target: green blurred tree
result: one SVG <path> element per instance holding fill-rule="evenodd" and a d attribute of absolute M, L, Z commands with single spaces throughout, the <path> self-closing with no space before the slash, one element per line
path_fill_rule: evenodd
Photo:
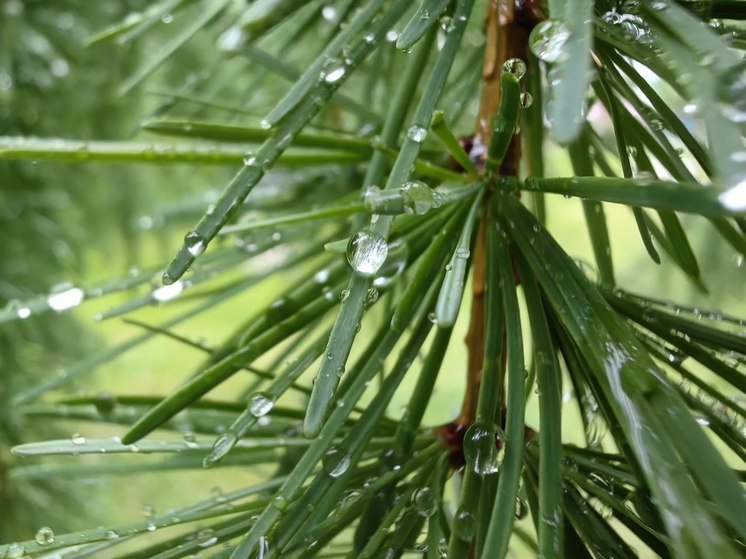
<path fill-rule="evenodd" d="M 744 494 L 746 354 L 743 319 L 634 293 L 619 285 L 606 213 L 610 204 L 626 206 L 634 218 L 632 233 L 654 263 L 676 270 L 703 294 L 708 289 L 681 214 L 695 215 L 741 258 L 746 255 L 745 68 L 742 58 L 746 4 L 739 2 L 482 1 L 464 0 L 296 2 L 291 0 L 163 0 L 97 34 L 93 42 L 141 43 L 148 56 L 117 84 L 121 95 L 135 90 L 168 61 L 172 80 L 136 138 L 123 142 L 1 138 L 0 157 L 90 164 L 97 161 L 240 166 L 221 195 L 164 207 L 137 220 L 142 227 L 177 227 L 200 206 L 205 210 L 161 276 L 163 282 L 104 315 L 110 317 L 177 300 L 189 308 L 121 345 L 101 350 L 61 377 L 46 379 L 15 396 L 21 414 L 128 426 L 121 438 L 52 440 L 15 446 L 17 456 L 111 454 L 88 468 L 104 472 L 248 466 L 259 482 L 125 527 L 107 526 L 58 536 L 43 528 L 35 539 L 0 547 L 10 557 L 74 547 L 66 556 L 181 557 L 202 554 L 212 557 L 504 557 L 512 546 L 542 557 L 742 557 L 746 540 Z M 150 394 L 56 397 L 54 391 L 157 334 L 203 350 L 206 359 L 165 399 Z M 282 274 L 292 279 L 277 299 L 253 298 L 250 317 L 238 316 L 234 332 L 215 348 L 178 335 L 171 328 Z M 462 322 L 467 335 L 463 401 L 457 418 L 436 427 L 422 422 L 450 353 L 457 347 Z M 594 261 L 592 267 L 573 261 L 546 218 L 551 195 L 580 198 Z M 149 283 L 147 270 L 92 288 L 24 301 L 0 313 L 5 321 Z M 216 55 L 203 69 L 173 57 L 193 39 Z M 241 371 L 248 371 L 235 397 L 204 397 Z M 689 129 L 670 98 L 680 99 L 704 132 Z M 124 461 L 130 453 L 164 453 L 167 458 Z M 583 424 L 582 442 L 567 431 L 574 421 Z M 536 403 L 538 420 L 527 419 L 527 405 Z M 142 534 L 139 547 L 118 546 Z M 395 395 L 404 401 L 403 413 L 391 405 Z"/>

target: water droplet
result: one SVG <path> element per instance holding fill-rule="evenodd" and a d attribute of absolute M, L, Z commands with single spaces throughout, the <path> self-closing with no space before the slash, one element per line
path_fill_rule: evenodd
<path fill-rule="evenodd" d="M 465 247 L 458 247 L 455 251 L 454 255 L 458 258 L 463 259 L 468 259 L 470 256 L 470 249 Z"/>
<path fill-rule="evenodd" d="M 718 94 L 721 104 L 721 109 L 725 117 L 736 123 L 746 123 L 746 62 L 739 65 L 728 69 L 720 78 Z"/>
<path fill-rule="evenodd" d="M 374 287 L 367 290 L 365 301 L 365 306 L 368 307 L 373 304 L 378 300 L 379 296 L 379 290 Z"/>
<path fill-rule="evenodd" d="M 206 467 L 212 466 L 219 462 L 237 443 L 239 438 L 235 430 L 229 429 L 216 440 L 210 453 L 203 461 L 203 465 Z"/>
<path fill-rule="evenodd" d="M 195 231 L 190 231 L 185 235 L 184 240 L 184 244 L 188 252 L 193 256 L 198 256 L 203 253 L 206 247 L 206 241 L 204 237 L 200 234 Z"/>
<path fill-rule="evenodd" d="M 94 403 L 95 408 L 100 414 L 105 415 L 109 414 L 113 411 L 117 404 L 117 399 L 115 395 L 109 392 L 100 392 L 96 397 Z"/>
<path fill-rule="evenodd" d="M 396 30 L 389 30 L 385 35 L 385 39 L 389 42 L 394 42 L 398 40 L 399 34 Z"/>
<path fill-rule="evenodd" d="M 261 417 L 267 414 L 274 407 L 274 401 L 268 394 L 261 392 L 256 392 L 249 399 L 248 408 L 249 412 L 255 417 Z"/>
<path fill-rule="evenodd" d="M 145 503 L 142 508 L 142 512 L 143 516 L 147 519 L 152 519 L 155 515 L 155 508 L 150 504 Z"/>
<path fill-rule="evenodd" d="M 607 429 L 606 424 L 601 414 L 596 411 L 588 414 L 587 426 L 585 432 L 587 443 L 589 448 L 596 448 L 600 447 L 602 441 L 606 434 Z"/>
<path fill-rule="evenodd" d="M 73 444 L 77 445 L 81 445 L 86 443 L 86 439 L 82 435 L 78 433 L 74 433 L 71 437 L 71 440 Z"/>
<path fill-rule="evenodd" d="M 746 176 L 743 176 L 743 178 L 730 188 L 719 195 L 718 199 L 724 208 L 734 212 L 739 212 L 746 211 Z"/>
<path fill-rule="evenodd" d="M 349 289 L 345 289 L 340 292 L 339 297 L 340 301 L 342 302 L 346 301 L 350 294 L 350 290 Z"/>
<path fill-rule="evenodd" d="M 337 12 L 334 6 L 327 5 L 322 8 L 322 17 L 326 20 L 332 22 L 336 20 L 337 16 Z"/>
<path fill-rule="evenodd" d="M 255 165 L 257 160 L 256 157 L 253 152 L 249 152 L 243 157 L 243 162 L 245 166 L 250 166 Z"/>
<path fill-rule="evenodd" d="M 12 543 L 8 545 L 5 551 L 5 556 L 8 559 L 20 559 L 24 557 L 25 553 L 25 548 L 20 544 L 16 543 Z"/>
<path fill-rule="evenodd" d="M 206 528 L 198 532 L 196 537 L 197 543 L 201 548 L 206 548 L 214 546 L 218 542 L 218 538 L 214 529 Z"/>
<path fill-rule="evenodd" d="M 278 510 L 282 511 L 288 508 L 289 502 L 287 498 L 277 495 L 279 496 L 274 497 L 272 501 L 272 506 Z"/>
<path fill-rule="evenodd" d="M 335 447 L 331 447 L 322 457 L 322 463 L 324 471 L 331 477 L 336 478 L 345 473 L 349 467 L 351 459 L 349 454 L 344 453 Z"/>
<path fill-rule="evenodd" d="M 562 60 L 567 56 L 565 48 L 571 34 L 566 25 L 561 20 L 548 19 L 538 24 L 532 31 L 529 38 L 529 45 L 532 52 L 541 60 L 547 63 L 553 63 Z"/>
<path fill-rule="evenodd" d="M 8 74 L 4 73 L 0 73 L 0 91 L 5 91 L 10 90 L 13 85 L 13 81 L 12 77 Z"/>
<path fill-rule="evenodd" d="M 351 490 L 347 490 L 344 494 L 340 502 L 339 507 L 339 511 L 340 513 L 345 511 L 357 501 L 361 494 L 361 491 Z"/>
<path fill-rule="evenodd" d="M 425 487 L 416 491 L 413 496 L 413 500 L 416 508 L 419 514 L 425 517 L 429 517 L 433 514 L 436 505 L 433 493 L 429 488 Z"/>
<path fill-rule="evenodd" d="M 327 83 L 334 84 L 343 78 L 346 72 L 346 67 L 343 62 L 335 59 L 329 59 L 324 65 L 321 72 L 321 78 Z"/>
<path fill-rule="evenodd" d="M 412 125 L 407 132 L 407 137 L 414 142 L 418 143 L 422 143 L 426 137 L 427 133 L 426 129 L 420 126 L 416 125 Z"/>
<path fill-rule="evenodd" d="M 34 538 L 38 545 L 47 545 L 54 542 L 55 536 L 53 530 L 49 527 L 40 527 L 36 533 Z"/>
<path fill-rule="evenodd" d="M 346 253 L 347 259 L 351 267 L 358 273 L 365 276 L 370 276 L 375 274 L 381 267 L 385 261 L 388 253 L 388 246 L 386 240 L 379 234 L 370 230 L 362 230 L 351 237 L 348 243 Z"/>
<path fill-rule="evenodd" d="M 476 520 L 473 514 L 465 510 L 459 509 L 454 520 L 454 529 L 456 536 L 463 540 L 471 540 L 476 531 Z"/>
<path fill-rule="evenodd" d="M 491 474 L 497 472 L 502 462 L 504 455 L 504 435 L 494 423 L 478 422 L 469 427 L 464 437 L 463 450 L 467 465 L 471 466 L 475 473 L 482 475 Z"/>
<path fill-rule="evenodd" d="M 518 58 L 512 58 L 505 61 L 503 65 L 503 71 L 512 74 L 520 79 L 525 75 L 526 69 L 526 65 L 524 61 Z"/>
<path fill-rule="evenodd" d="M 330 270 L 328 269 L 322 269 L 314 275 L 314 280 L 318 283 L 323 285 L 327 282 L 330 276 Z"/>
<path fill-rule="evenodd" d="M 184 288 L 184 285 L 182 281 L 177 281 L 177 282 L 162 286 L 154 290 L 151 294 L 152 299 L 159 302 L 165 302 L 173 299 L 179 296 L 182 292 Z"/>
<path fill-rule="evenodd" d="M 240 26 L 232 26 L 223 33 L 218 40 L 218 48 L 223 51 L 232 51 L 238 48 L 244 40 L 245 35 Z"/>
<path fill-rule="evenodd" d="M 422 215 L 426 213 L 435 206 L 435 197 L 432 189 L 426 184 L 420 181 L 408 181 L 400 189 L 403 199 L 405 212 L 409 214 Z"/>
<path fill-rule="evenodd" d="M 523 92 L 520 96 L 520 106 L 522 109 L 526 109 L 530 107 L 531 106 L 533 102 L 533 98 L 531 94 L 527 92 Z"/>
<path fill-rule="evenodd" d="M 522 499 L 517 497 L 516 501 L 515 514 L 515 520 L 520 520 L 526 517 L 528 512 L 528 508 L 526 502 Z"/>
<path fill-rule="evenodd" d="M 374 33 L 369 33 L 365 35 L 364 35 L 363 39 L 366 43 L 370 44 L 374 42 L 376 38 Z"/>
<path fill-rule="evenodd" d="M 28 318 L 31 314 L 31 312 L 30 308 L 26 307 L 20 307 L 16 312 L 18 318 L 23 320 L 24 319 Z"/>
<path fill-rule="evenodd" d="M 71 287 L 57 293 L 50 294 L 47 299 L 47 303 L 50 308 L 58 313 L 80 305 L 84 299 L 85 295 L 82 289 L 75 287 Z"/>

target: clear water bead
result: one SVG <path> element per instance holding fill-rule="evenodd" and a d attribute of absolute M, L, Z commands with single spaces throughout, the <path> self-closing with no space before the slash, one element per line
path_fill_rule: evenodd
<path fill-rule="evenodd" d="M 741 124 L 746 122 L 746 61 L 730 69 L 722 75 L 718 87 L 718 94 L 721 109 L 725 117 L 735 123 Z"/>
<path fill-rule="evenodd" d="M 177 282 L 162 286 L 156 289 L 151 293 L 151 297 L 156 301 L 161 302 L 165 302 L 173 299 L 179 296 L 182 292 L 184 288 L 184 285 L 182 281 L 177 281 Z"/>
<path fill-rule="evenodd" d="M 730 211 L 739 212 L 746 211 L 746 175 L 741 181 L 719 195 L 718 199 L 722 206 Z"/>
<path fill-rule="evenodd" d="M 476 519 L 474 515 L 468 511 L 459 509 L 454 520 L 454 529 L 456 536 L 463 540 L 471 540 L 476 531 Z"/>
<path fill-rule="evenodd" d="M 233 429 L 229 429 L 219 437 L 215 443 L 209 455 L 204 459 L 203 464 L 206 468 L 214 465 L 224 457 L 238 442 L 238 435 Z"/>
<path fill-rule="evenodd" d="M 521 520 L 527 516 L 528 512 L 528 507 L 525 500 L 518 498 L 516 499 L 515 514 L 515 520 Z"/>
<path fill-rule="evenodd" d="M 537 25 L 532 31 L 529 38 L 529 46 L 531 51 L 541 60 L 547 63 L 553 63 L 562 60 L 566 57 L 565 47 L 570 37 L 571 33 L 567 27 L 563 22 L 558 20 L 548 19 Z"/>
<path fill-rule="evenodd" d="M 218 538 L 215 530 L 210 528 L 205 528 L 207 529 L 200 530 L 197 535 L 197 544 L 202 548 L 208 548 L 213 546 L 218 543 Z"/>
<path fill-rule="evenodd" d="M 411 214 L 422 215 L 428 212 L 435 204 L 435 197 L 432 189 L 426 184 L 420 181 L 408 181 L 400 189 L 403 199 L 405 212 Z"/>
<path fill-rule="evenodd" d="M 416 125 L 412 125 L 407 132 L 407 137 L 411 140 L 417 143 L 422 143 L 426 137 L 428 131 L 423 127 Z"/>
<path fill-rule="evenodd" d="M 5 551 L 5 557 L 8 559 L 20 559 L 24 557 L 25 553 L 25 548 L 20 544 L 16 543 L 12 543 L 8 545 Z"/>
<path fill-rule="evenodd" d="M 429 488 L 425 487 L 416 491 L 413 497 L 414 504 L 418 512 L 421 516 L 428 517 L 433 514 L 436 505 L 433 493 Z"/>
<path fill-rule="evenodd" d="M 261 417 L 270 412 L 274 405 L 274 401 L 268 394 L 261 392 L 256 392 L 249 399 L 248 405 L 247 407 L 250 413 L 255 417 Z"/>
<path fill-rule="evenodd" d="M 337 16 L 337 12 L 334 6 L 327 5 L 322 8 L 322 17 L 326 20 L 332 22 L 336 20 Z"/>
<path fill-rule="evenodd" d="M 84 292 L 80 288 L 74 287 L 69 287 L 71 288 L 49 295 L 46 302 L 51 309 L 57 312 L 61 312 L 80 305 L 85 296 Z"/>
<path fill-rule="evenodd" d="M 78 433 L 74 433 L 71 437 L 71 442 L 76 445 L 80 445 L 85 444 L 86 440 L 82 435 Z"/>
<path fill-rule="evenodd" d="M 206 240 L 203 236 L 195 231 L 190 231 L 185 235 L 184 240 L 184 244 L 188 252 L 193 256 L 198 256 L 203 253 L 207 245 Z"/>
<path fill-rule="evenodd" d="M 45 526 L 40 528 L 36 533 L 34 538 L 37 544 L 42 545 L 46 545 L 51 544 L 54 540 L 55 536 L 53 530 L 50 528 Z"/>
<path fill-rule="evenodd" d="M 477 422 L 470 426 L 464 437 L 463 450 L 467 464 L 479 475 L 491 474 L 497 472 L 504 456 L 504 438 L 498 427 L 494 423 Z M 496 448 L 499 441 L 500 449 Z"/>
<path fill-rule="evenodd" d="M 322 465 L 325 472 L 331 477 L 336 478 L 345 473 L 349 467 L 351 459 L 349 455 L 344 453 L 338 449 L 333 447 L 324 454 L 322 458 Z"/>
<path fill-rule="evenodd" d="M 503 71 L 512 74 L 520 79 L 525 75 L 526 69 L 526 65 L 524 61 L 518 58 L 512 58 L 505 61 L 503 65 Z"/>
<path fill-rule="evenodd" d="M 324 66 L 321 73 L 322 79 L 327 83 L 334 84 L 343 78 L 346 72 L 346 67 L 343 62 L 335 59 L 329 59 Z"/>
<path fill-rule="evenodd" d="M 522 92 L 519 99 L 520 106 L 522 109 L 526 109 L 530 107 L 531 106 L 533 102 L 533 98 L 531 94 L 527 92 Z"/>
<path fill-rule="evenodd" d="M 348 242 L 346 253 L 347 260 L 352 268 L 361 275 L 368 276 L 374 275 L 378 271 L 385 261 L 388 253 L 388 246 L 384 237 L 373 231 L 365 229 L 355 234 Z"/>

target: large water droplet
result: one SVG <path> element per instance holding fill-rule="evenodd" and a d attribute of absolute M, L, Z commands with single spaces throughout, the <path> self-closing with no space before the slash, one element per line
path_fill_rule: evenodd
<path fill-rule="evenodd" d="M 36 533 L 34 538 L 38 545 L 47 545 L 54 542 L 55 536 L 53 530 L 49 527 L 40 527 Z"/>
<path fill-rule="evenodd" d="M 220 436 L 214 444 L 210 454 L 204 459 L 203 463 L 204 467 L 211 467 L 220 461 L 237 443 L 239 437 L 235 430 L 229 429 Z"/>
<path fill-rule="evenodd" d="M 208 548 L 214 546 L 218 542 L 218 538 L 215 530 L 210 528 L 206 528 L 198 532 L 196 537 L 197 543 L 201 548 Z"/>
<path fill-rule="evenodd" d="M 435 197 L 432 189 L 426 184 L 420 181 L 408 181 L 400 188 L 403 199 L 405 212 L 410 214 L 421 215 L 427 213 L 435 204 Z"/>
<path fill-rule="evenodd" d="M 746 175 L 743 179 L 733 186 L 719 195 L 718 199 L 725 208 L 731 211 L 738 212 L 746 211 Z"/>
<path fill-rule="evenodd" d="M 571 34 L 568 28 L 563 22 L 558 20 L 548 19 L 538 24 L 532 31 L 529 38 L 529 45 L 532 52 L 541 60 L 547 63 L 553 63 L 562 60 L 567 56 L 565 48 Z"/>
<path fill-rule="evenodd" d="M 177 282 L 162 286 L 156 289 L 151 293 L 151 297 L 156 301 L 161 302 L 172 300 L 181 294 L 184 288 L 184 285 L 182 281 L 177 281 Z"/>
<path fill-rule="evenodd" d="M 105 415 L 109 414 L 113 411 L 117 404 L 117 399 L 115 395 L 109 392 L 100 392 L 96 397 L 94 403 L 95 408 L 100 414 Z"/>
<path fill-rule="evenodd" d="M 388 253 L 388 246 L 386 240 L 379 234 L 370 230 L 362 230 L 351 237 L 348 243 L 346 254 L 348 262 L 353 269 L 360 274 L 366 276 L 374 275 L 378 271 L 385 261 Z"/>
<path fill-rule="evenodd" d="M 531 94 L 527 92 L 523 92 L 520 96 L 520 106 L 522 109 L 526 109 L 530 107 L 531 106 L 533 102 L 533 98 Z"/>
<path fill-rule="evenodd" d="M 722 75 L 718 88 L 718 96 L 721 102 L 721 108 L 726 118 L 736 123 L 742 123 L 746 122 L 746 62 L 730 69 Z"/>
<path fill-rule="evenodd" d="M 71 288 L 49 295 L 47 299 L 47 303 L 50 308 L 56 312 L 60 312 L 80 305 L 85 296 L 84 291 L 76 287 L 71 287 Z"/>
<path fill-rule="evenodd" d="M 606 424 L 601 414 L 596 411 L 588 414 L 586 430 L 585 431 L 587 442 L 589 448 L 596 448 L 600 447 L 602 441 L 606 434 L 607 429 Z"/>
<path fill-rule="evenodd" d="M 454 520 L 454 529 L 456 536 L 463 540 L 471 540 L 475 533 L 476 529 L 476 519 L 473 514 L 465 510 L 459 509 Z"/>
<path fill-rule="evenodd" d="M 334 447 L 332 447 L 322 456 L 322 464 L 325 472 L 331 477 L 336 478 L 345 473 L 349 467 L 351 459 L 349 455 Z"/>
<path fill-rule="evenodd" d="M 512 58 L 505 61 L 503 65 L 503 71 L 510 73 L 514 75 L 520 80 L 525 74 L 526 70 L 526 65 L 524 61 L 518 58 Z"/>
<path fill-rule="evenodd" d="M 515 519 L 520 520 L 526 517 L 528 512 L 528 507 L 525 500 L 520 498 L 516 498 L 515 515 Z"/>
<path fill-rule="evenodd" d="M 417 143 L 423 142 L 426 137 L 427 133 L 426 129 L 420 126 L 416 125 L 412 125 L 407 132 L 407 137 L 411 140 Z"/>
<path fill-rule="evenodd" d="M 261 392 L 254 393 L 249 399 L 248 408 L 249 412 L 255 417 L 261 417 L 267 414 L 274 406 L 274 401 L 268 394 Z"/>
<path fill-rule="evenodd" d="M 20 544 L 16 543 L 12 543 L 6 548 L 5 555 L 6 559 L 20 559 L 25 556 L 25 551 L 24 547 Z"/>
<path fill-rule="evenodd" d="M 343 62 L 335 59 L 330 59 L 325 64 L 321 72 L 321 76 L 324 81 L 331 84 L 335 83 L 342 79 L 346 72 L 346 67 Z"/>
<path fill-rule="evenodd" d="M 336 20 L 337 16 L 337 11 L 333 5 L 327 5 L 322 8 L 322 17 L 326 20 L 332 22 Z"/>
<path fill-rule="evenodd" d="M 185 235 L 184 240 L 184 244 L 188 252 L 193 256 L 198 256 L 203 253 L 206 247 L 206 241 L 204 237 L 200 234 L 195 231 L 190 231 Z"/>
<path fill-rule="evenodd" d="M 471 467 L 475 473 L 482 475 L 491 474 L 497 472 L 504 456 L 504 438 L 496 425 L 492 423 L 478 422 L 470 426 L 464 437 L 463 450 L 467 465 Z"/>
<path fill-rule="evenodd" d="M 436 505 L 433 493 L 429 488 L 425 487 L 416 491 L 413 497 L 414 504 L 419 514 L 425 517 L 429 517 L 433 514 Z"/>
<path fill-rule="evenodd" d="M 71 437 L 71 442 L 76 445 L 80 445 L 85 444 L 86 440 L 81 434 L 77 433 L 73 433 Z"/>

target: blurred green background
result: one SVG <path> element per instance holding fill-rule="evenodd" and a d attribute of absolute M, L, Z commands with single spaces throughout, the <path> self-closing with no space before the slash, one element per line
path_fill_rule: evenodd
<path fill-rule="evenodd" d="M 110 278 L 161 268 L 179 245 L 184 231 L 234 173 L 233 167 L 78 165 L 0 161 L 0 234 L 4 251 L 0 263 L 0 308 L 51 291 L 67 282 L 92 287 Z M 147 504 L 160 511 L 189 504 L 196 499 L 244 485 L 255 473 L 237 468 L 97 477 L 66 476 L 52 482 L 9 472 L 10 466 L 19 462 L 8 453 L 11 445 L 40 439 L 69 437 L 77 431 L 85 436 L 121 435 L 122 428 L 96 428 L 71 421 L 50 426 L 44 419 L 25 419 L 13 409 L 12 396 L 96 351 L 139 334 L 142 330 L 117 318 L 97 322 L 96 316 L 147 290 L 147 286 L 93 300 L 62 316 L 49 313 L 0 326 L 0 542 L 30 538 L 42 524 L 61 532 L 95 525 L 123 523 L 139 518 Z M 0 0 L 0 134 L 105 139 L 130 138 L 140 122 L 164 103 L 160 90 L 174 91 L 214 63 L 216 37 L 198 36 L 141 87 L 120 98 L 115 89 L 159 43 L 158 33 L 124 49 L 108 43 L 85 46 L 88 37 L 134 10 L 147 8 L 148 2 L 27 2 Z M 605 205 L 611 229 L 612 251 L 619 285 L 631 291 L 746 316 L 746 267 L 703 218 L 681 217 L 692 240 L 710 293 L 704 296 L 664 259 L 659 267 L 650 261 L 639 239 L 632 214 L 627 208 Z M 71 393 L 167 394 L 202 360 L 200 351 L 160 335 L 66 387 Z M 214 346 L 258 309 L 258 303 L 280 292 L 290 279 L 280 275 L 174 329 L 177 334 Z M 548 199 L 548 227 L 592 275 L 593 258 L 579 200 L 558 197 Z M 434 425 L 451 420 L 460 409 L 465 358 L 464 345 L 454 344 L 425 420 Z M 189 297 L 168 304 L 136 311 L 131 317 L 148 324 L 158 323 L 191 305 Z M 251 381 L 246 375 L 221 386 L 213 395 L 233 397 Z M 550 153 L 549 175 L 569 175 L 569 161 Z M 564 426 L 566 442 L 581 439 L 579 419 L 570 416 Z M 226 95 L 235 101 L 247 98 L 238 81 Z M 455 339 L 463 339 L 467 314 L 462 312 Z M 167 35 L 170 19 L 164 17 L 159 25 Z M 536 421 L 536 409 L 529 407 L 529 421 Z M 81 458 L 63 458 L 71 466 Z M 389 413 L 400 413 L 395 402 Z M 464 123 L 475 117 L 467 112 Z M 272 361 L 268 355 L 259 365 Z M 405 382 L 402 393 L 412 386 Z"/>

